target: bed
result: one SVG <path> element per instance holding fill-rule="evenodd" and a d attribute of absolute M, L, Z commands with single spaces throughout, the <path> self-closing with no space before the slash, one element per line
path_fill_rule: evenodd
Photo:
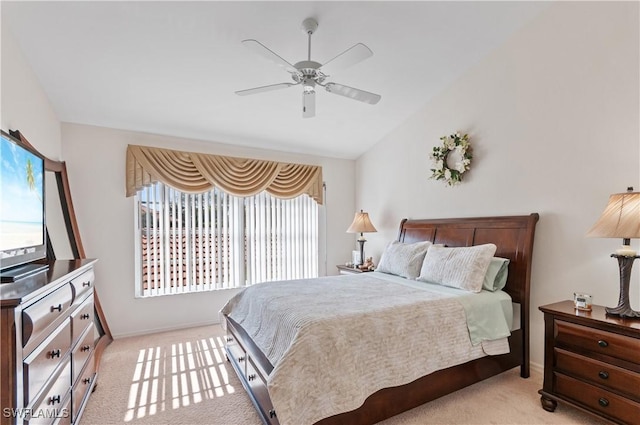
<path fill-rule="evenodd" d="M 354 321 L 350 315 L 331 317 L 335 339 L 309 331 L 299 339 L 313 341 L 303 354 L 302 360 L 290 361 L 289 351 L 278 352 L 277 344 L 267 349 L 248 322 L 234 319 L 227 308 L 223 309 L 223 324 L 227 332 L 225 349 L 228 358 L 264 423 L 274 425 L 295 423 L 338 424 L 372 424 L 518 366 L 523 379 L 529 377 L 529 310 L 530 276 L 535 227 L 538 220 L 538 213 L 524 216 L 512 216 L 414 220 L 402 219 L 397 240 L 406 244 L 425 241 L 448 247 L 465 247 L 494 244 L 498 247 L 494 255 L 509 259 L 507 282 L 503 290 L 515 307 L 517 323 L 505 340 L 508 352 L 495 355 L 473 354 L 472 360 L 435 370 L 425 369 L 396 371 L 392 375 L 401 375 L 409 381 L 380 388 L 369 386 L 385 368 L 373 368 L 367 361 L 371 354 L 359 355 L 360 339 L 351 334 Z M 344 349 L 354 350 L 350 356 L 360 369 L 360 377 L 351 378 L 355 387 L 375 388 L 348 410 L 343 410 L 325 417 L 307 416 L 303 419 L 293 415 L 283 404 L 283 398 L 313 393 L 314 388 L 322 386 L 317 374 L 305 379 L 306 371 L 323 364 L 324 358 Z M 401 341 L 390 339 L 388 344 L 380 345 L 382 360 L 390 344 L 394 347 L 396 360 L 407 357 L 406 364 L 422 352 L 416 350 L 425 331 L 418 326 L 402 326 L 403 335 Z M 314 286 L 324 285 L 328 292 L 345 290 L 346 297 L 353 296 L 363 282 L 354 280 L 357 276 L 349 277 L 320 278 L 303 287 L 311 291 Z M 389 311 L 382 307 L 375 314 L 363 312 L 367 319 L 377 320 L 381 311 L 389 316 L 375 326 L 387 325 L 390 317 L 396 317 L 399 310 Z M 285 374 L 281 372 L 285 363 L 295 365 L 293 376 L 298 380 L 279 380 L 280 386 L 273 382 Z M 335 393 L 324 391 L 322 398 L 312 398 L 311 406 L 318 404 L 326 398 L 340 401 L 345 398 L 342 392 Z M 407 299 L 421 298 L 423 295 L 408 288 L 397 291 Z M 447 297 L 434 301 L 442 303 L 442 308 L 451 308 Z M 283 397 L 282 388 L 292 386 L 294 392 Z M 362 273 L 370 276 L 366 282 L 369 287 L 376 278 L 373 273 Z M 331 375 L 332 370 L 327 369 L 327 379 L 339 379 L 341 375 Z M 272 339 L 279 340 L 285 332 L 276 330 Z M 294 283 L 278 282 L 277 284 L 287 288 Z M 278 306 L 278 302 L 262 302 L 271 306 Z M 388 285 L 383 279 L 377 279 L 381 286 Z M 262 303 L 254 302 L 252 310 Z M 285 319 L 290 314 L 279 312 Z M 339 389 L 345 382 L 336 382 Z M 422 359 L 417 364 L 423 368 Z M 330 339 L 326 344 L 321 342 Z"/>

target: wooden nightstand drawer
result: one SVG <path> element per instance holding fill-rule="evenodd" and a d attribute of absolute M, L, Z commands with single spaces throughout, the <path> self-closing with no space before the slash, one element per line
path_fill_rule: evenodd
<path fill-rule="evenodd" d="M 556 356 L 556 370 L 581 379 L 587 380 L 595 384 L 602 386 L 640 402 L 640 374 L 571 352 L 560 349 L 555 349 Z"/>
<path fill-rule="evenodd" d="M 624 360 L 636 364 L 640 363 L 640 340 L 622 335 L 559 320 L 556 320 L 555 338 L 557 344 L 564 344 L 593 352 L 602 354 Z"/>
<path fill-rule="evenodd" d="M 597 411 L 607 417 L 611 418 L 620 423 L 632 425 L 637 424 L 640 417 L 640 404 L 595 386 L 580 381 L 559 373 L 555 373 L 556 393 L 560 396 L 568 397 L 579 404 L 588 407 L 589 409 Z"/>

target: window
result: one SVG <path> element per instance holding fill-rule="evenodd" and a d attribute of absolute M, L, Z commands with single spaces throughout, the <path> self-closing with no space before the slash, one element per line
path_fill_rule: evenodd
<path fill-rule="evenodd" d="M 236 197 L 216 189 L 198 194 L 188 194 L 158 182 L 138 190 L 136 197 L 136 296 L 151 296 L 240 287 L 266 281 L 318 277 L 318 203 L 306 194 L 287 200 L 276 198 L 264 192 L 248 197 Z"/>

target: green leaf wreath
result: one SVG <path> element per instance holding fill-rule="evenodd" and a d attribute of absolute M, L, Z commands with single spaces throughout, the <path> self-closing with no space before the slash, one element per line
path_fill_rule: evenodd
<path fill-rule="evenodd" d="M 442 145 L 433 147 L 430 157 L 434 163 L 434 168 L 431 169 L 432 174 L 430 178 L 437 180 L 443 180 L 449 186 L 454 186 L 458 184 L 462 181 L 462 175 L 471 168 L 470 167 L 472 156 L 470 142 L 467 134 L 462 135 L 458 132 L 451 135 L 441 137 Z M 447 156 L 454 150 L 460 159 L 453 168 L 447 164 Z"/>

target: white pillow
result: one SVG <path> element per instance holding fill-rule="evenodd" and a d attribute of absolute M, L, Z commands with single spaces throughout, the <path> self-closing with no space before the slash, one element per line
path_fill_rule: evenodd
<path fill-rule="evenodd" d="M 418 280 L 449 286 L 477 293 L 482 290 L 483 282 L 490 262 L 497 248 L 493 243 L 467 247 L 446 247 L 432 246 L 428 250 L 421 268 Z"/>
<path fill-rule="evenodd" d="M 396 241 L 392 241 L 386 247 L 382 255 L 376 271 L 392 274 L 404 277 L 409 279 L 413 279 L 417 278 L 426 253 L 431 245 L 431 242 L 427 241 L 407 244 Z"/>
<path fill-rule="evenodd" d="M 508 275 L 508 267 L 510 260 L 505 258 L 497 257 L 493 257 L 490 262 L 485 276 L 483 282 L 483 289 L 488 290 L 493 292 L 504 288 L 505 287 Z"/>

